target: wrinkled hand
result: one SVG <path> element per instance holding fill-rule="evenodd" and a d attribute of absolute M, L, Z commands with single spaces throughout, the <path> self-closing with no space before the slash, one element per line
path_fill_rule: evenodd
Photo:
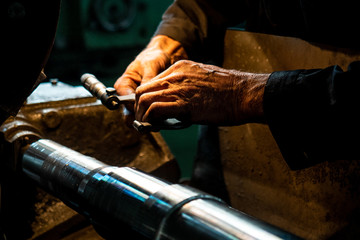
<path fill-rule="evenodd" d="M 178 120 L 189 121 L 192 123 L 207 124 L 236 125 L 246 122 L 257 122 L 261 120 L 263 114 L 262 103 L 262 98 L 266 82 L 268 78 L 268 74 L 254 74 L 225 69 L 211 65 L 207 65 L 185 60 L 177 62 L 148 82 L 142 84 L 136 90 L 136 95 L 135 116 L 138 121 L 155 121 L 170 118 L 177 118 Z"/>
<path fill-rule="evenodd" d="M 140 85 L 144 83 L 149 81 L 172 64 L 178 60 L 187 58 L 186 52 L 183 48 L 180 43 L 166 36 L 159 35 L 152 38 L 152 39 L 146 48 L 137 56 L 133 62 L 131 62 L 121 77 L 115 82 L 114 87 L 119 95 L 125 95 L 129 94 L 134 93 L 136 88 Z M 130 106 L 129 110 L 131 111 L 134 109 Z"/>
<path fill-rule="evenodd" d="M 172 39 L 166 36 L 159 35 L 152 38 L 152 39 L 148 45 L 135 59 L 127 68 L 121 77 L 115 82 L 114 87 L 119 95 L 125 95 L 133 93 L 138 86 L 149 81 L 179 59 L 186 59 L 187 57 L 186 52 L 179 42 Z M 129 126 L 131 126 L 134 119 L 133 112 L 135 107 L 131 104 L 127 104 L 123 112 L 125 123 Z"/>

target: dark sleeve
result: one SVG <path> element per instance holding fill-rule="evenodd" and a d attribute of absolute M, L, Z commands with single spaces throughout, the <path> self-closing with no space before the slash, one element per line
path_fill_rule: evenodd
<path fill-rule="evenodd" d="M 264 110 L 266 119 L 272 133 L 286 161 L 291 168 L 296 169 L 307 167 L 328 160 L 351 159 L 360 159 L 360 119 L 359 115 L 360 97 L 360 62 L 352 62 L 346 72 L 336 65 L 325 69 L 276 72 L 272 73 L 266 85 L 264 97 Z"/>
<path fill-rule="evenodd" d="M 235 1 L 225 0 L 221 1 L 215 0 L 175 0 L 173 4 L 169 7 L 163 15 L 162 20 L 159 25 L 155 35 L 166 35 L 182 43 L 190 58 L 196 60 L 202 60 L 215 57 L 222 57 L 223 43 L 226 27 L 234 25 L 244 20 L 245 19 L 246 7 L 247 5 L 245 0 Z"/>

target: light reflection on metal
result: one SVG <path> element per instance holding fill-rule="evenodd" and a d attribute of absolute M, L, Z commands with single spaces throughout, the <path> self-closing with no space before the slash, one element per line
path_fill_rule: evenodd
<path fill-rule="evenodd" d="M 121 237 L 125 228 L 131 229 L 147 238 L 168 239 L 257 239 L 298 239 L 297 237 L 253 218 L 230 207 L 211 196 L 192 188 L 176 184 L 171 184 L 134 169 L 126 167 L 121 168 L 109 166 L 93 158 L 85 156 L 52 141 L 43 139 L 35 142 L 25 151 L 22 162 L 23 172 L 42 186 L 47 189 L 77 211 L 87 216 L 104 229 L 113 237 Z"/>

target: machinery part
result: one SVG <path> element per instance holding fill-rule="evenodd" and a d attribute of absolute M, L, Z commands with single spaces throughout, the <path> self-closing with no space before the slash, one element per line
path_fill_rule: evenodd
<path fill-rule="evenodd" d="M 88 73 L 81 75 L 81 81 L 83 85 L 92 95 L 101 100 L 102 104 L 110 110 L 114 110 L 119 108 L 121 104 L 129 102 L 135 102 L 135 94 L 131 94 L 122 96 L 117 95 L 115 88 L 108 88 L 93 75 Z M 170 118 L 163 121 L 158 122 L 154 123 L 142 122 L 136 120 L 133 122 L 133 126 L 139 133 L 156 132 L 162 130 L 171 130 L 182 129 L 190 126 L 190 123 L 180 121 L 174 118 Z"/>
<path fill-rule="evenodd" d="M 83 85 L 92 95 L 98 99 L 100 99 L 103 105 L 105 106 L 110 110 L 114 110 L 119 108 L 121 104 L 129 102 L 135 102 L 135 94 L 131 94 L 123 96 L 119 96 L 116 94 L 116 90 L 113 88 L 108 88 L 93 75 L 91 74 L 86 73 L 81 76 L 81 81 Z"/>
<path fill-rule="evenodd" d="M 156 132 L 162 130 L 176 130 L 186 128 L 190 126 L 192 124 L 184 122 L 178 120 L 174 118 L 170 118 L 163 121 L 154 123 L 142 122 L 135 120 L 134 119 L 133 126 L 138 132 L 143 133 L 151 132 Z"/>
<path fill-rule="evenodd" d="M 43 112 L 42 115 L 42 120 L 47 127 L 47 128 L 51 129 L 55 129 L 56 128 L 60 125 L 62 120 L 61 117 L 58 112 L 54 109 L 48 109 L 48 110 Z"/>
<path fill-rule="evenodd" d="M 95 15 L 100 25 L 105 31 L 114 32 L 127 30 L 132 24 L 136 16 L 137 8 L 137 1 L 133 0 L 95 0 L 93 4 L 94 8 Z"/>
<path fill-rule="evenodd" d="M 126 167 L 115 167 L 107 165 L 93 158 L 83 155 L 50 140 L 42 139 L 31 144 L 23 155 L 22 168 L 24 173 L 65 202 L 74 209 L 88 217 L 98 226 L 113 237 L 120 237 L 124 235 L 122 225 L 127 229 L 131 229 L 147 238 L 172 239 L 297 239 L 297 237 L 246 215 L 229 207 L 225 203 L 220 203 L 212 197 L 192 188 L 176 184 L 171 184 L 134 169 Z"/>
<path fill-rule="evenodd" d="M 47 138 L 94 158 L 106 160 L 107 164 L 119 166 L 132 166 L 172 182 L 178 182 L 180 175 L 180 170 L 174 157 L 160 133 L 140 134 L 126 126 L 121 116 L 121 111 L 109 111 L 82 86 L 72 86 L 59 81 L 55 84 L 51 81 L 41 83 L 28 98 L 26 103 L 20 110 L 16 117 L 10 117 L 0 128 L 0 150 L 1 154 L 0 167 L 0 230 L 5 234 L 7 239 L 23 240 L 28 239 L 52 239 L 67 238 L 73 234 L 78 234 L 80 228 L 87 233 L 75 238 L 87 240 L 90 233 L 95 239 L 102 239 L 94 230 L 93 226 L 89 226 L 89 221 L 67 206 L 57 198 L 36 187 L 35 183 L 22 173 L 21 167 L 23 148 L 41 138 Z"/>
<path fill-rule="evenodd" d="M 0 127 L 0 212 L 0 239 L 28 239 L 31 235 L 31 228 L 27 220 L 32 219 L 32 211 L 27 211 L 33 207 L 34 192 L 35 186 L 31 182 L 24 180 L 27 178 L 19 174 L 21 168 L 22 152 L 22 147 L 40 139 L 41 133 L 39 129 L 31 124 L 27 119 L 18 119 L 17 121 L 13 121 L 14 117 L 9 117 Z"/>

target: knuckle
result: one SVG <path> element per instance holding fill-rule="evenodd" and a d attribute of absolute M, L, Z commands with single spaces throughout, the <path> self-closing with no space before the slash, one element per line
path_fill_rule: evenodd
<path fill-rule="evenodd" d="M 148 119 L 154 119 L 158 118 L 161 112 L 161 107 L 159 103 L 155 102 L 156 103 L 152 103 L 149 107 L 146 114 Z"/>
<path fill-rule="evenodd" d="M 164 80 L 159 84 L 163 87 L 166 88 L 166 89 L 171 87 L 172 84 L 171 84 L 169 80 Z"/>
<path fill-rule="evenodd" d="M 137 105 L 140 106 L 144 106 L 146 101 L 145 97 L 142 95 L 138 97 Z"/>
<path fill-rule="evenodd" d="M 174 63 L 172 66 L 177 69 L 178 68 L 183 67 L 183 66 L 191 63 L 193 61 L 182 59 L 184 60 L 180 60 Z"/>
<path fill-rule="evenodd" d="M 143 91 L 143 87 L 141 85 L 139 86 L 135 89 L 135 93 L 137 97 L 140 97 L 142 95 Z"/>
<path fill-rule="evenodd" d="M 152 101 L 152 99 L 150 95 L 145 93 L 145 94 L 140 95 L 138 99 L 138 105 L 144 107 L 146 107 L 150 105 Z"/>

